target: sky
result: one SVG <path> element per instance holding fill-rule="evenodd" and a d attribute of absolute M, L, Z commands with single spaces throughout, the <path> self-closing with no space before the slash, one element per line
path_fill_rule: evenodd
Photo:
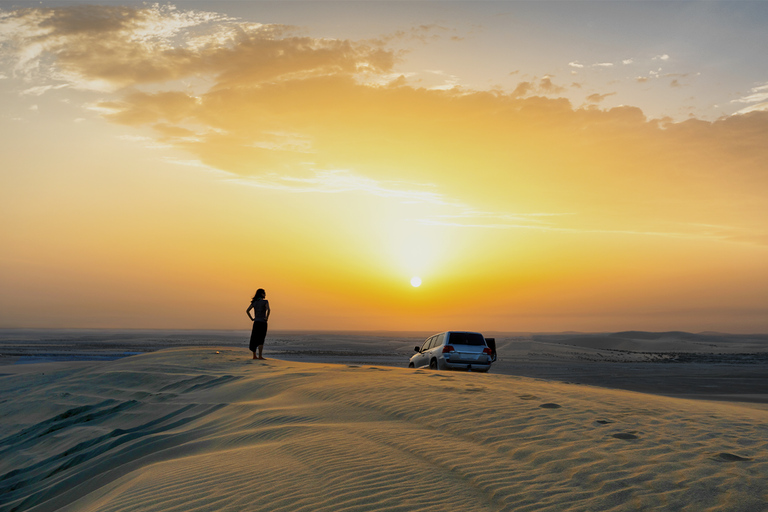
<path fill-rule="evenodd" d="M 171 3 L 109 2 L 0 2 L 0 327 L 248 329 L 245 311 L 257 287 L 265 289 L 272 308 L 271 329 L 522 332 L 653 330 L 768 332 L 768 52 L 768 2 L 640 1 L 227 2 L 203 0 Z"/>

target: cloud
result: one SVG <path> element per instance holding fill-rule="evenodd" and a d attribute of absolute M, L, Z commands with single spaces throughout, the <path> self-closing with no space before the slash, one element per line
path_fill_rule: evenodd
<path fill-rule="evenodd" d="M 449 90 L 455 88 L 459 86 L 459 79 L 457 76 L 448 74 L 443 71 L 439 70 L 428 70 L 427 72 L 431 74 L 439 76 L 443 79 L 443 83 L 435 86 L 431 86 L 430 89 L 439 90 Z"/>
<path fill-rule="evenodd" d="M 518 83 L 514 90 L 509 94 L 513 97 L 518 98 L 534 93 L 538 93 L 544 95 L 558 94 L 566 90 L 566 88 L 555 84 L 552 80 L 552 76 L 544 76 L 535 83 L 527 81 Z M 580 84 L 572 84 L 573 87 L 580 87 Z"/>
<path fill-rule="evenodd" d="M 64 8 L 23 9 L 9 14 L 2 20 L 6 35 L 4 43 L 16 51 L 19 72 L 30 74 L 39 68 L 45 58 L 55 58 L 58 78 L 83 88 L 114 89 L 142 84 L 159 83 L 201 75 L 215 76 L 220 86 L 235 86 L 274 80 L 338 73 L 382 72 L 391 69 L 395 56 L 380 45 L 342 40 L 292 36 L 290 26 L 240 23 L 217 14 L 198 11 L 179 11 L 171 6 L 154 6 L 145 8 L 82 5 Z"/>
<path fill-rule="evenodd" d="M 591 66 L 593 67 L 610 67 L 614 66 L 614 64 L 609 62 L 604 62 L 600 63 L 596 63 Z"/>
<path fill-rule="evenodd" d="M 566 89 L 565 88 L 554 84 L 549 76 L 544 76 L 539 82 L 539 89 L 543 92 L 547 94 L 554 94 L 562 92 Z"/>
<path fill-rule="evenodd" d="M 86 87 L 99 83 L 116 86 L 173 79 L 185 74 L 184 69 L 193 63 L 195 51 L 173 46 L 169 43 L 181 30 L 219 19 L 214 15 L 192 11 L 180 12 L 171 7 L 136 8 L 83 5 L 56 9 L 24 9 L 7 14 L 2 21 L 5 37 L 3 43 L 8 47 L 15 49 L 19 59 L 15 71 L 28 75 L 36 73 L 45 57 L 56 59 L 58 78 L 71 80 L 74 85 Z"/>
<path fill-rule="evenodd" d="M 754 87 L 750 90 L 750 94 L 731 101 L 731 103 L 751 103 L 751 105 L 740 110 L 733 115 L 740 115 L 755 112 L 768 111 L 768 83 Z"/>
<path fill-rule="evenodd" d="M 512 97 L 521 97 L 526 95 L 534 89 L 534 85 L 530 82 L 520 82 L 516 87 L 511 94 Z"/>
<path fill-rule="evenodd" d="M 574 61 L 575 62 L 571 62 L 568 64 L 570 67 L 577 68 L 584 68 L 584 65 Z"/>
<path fill-rule="evenodd" d="M 660 55 L 654 56 L 652 60 L 659 60 L 666 61 L 670 59 L 670 56 L 667 54 L 662 54 Z"/>
<path fill-rule="evenodd" d="M 764 103 L 755 104 L 738 111 L 733 115 L 741 115 L 746 114 L 752 112 L 768 112 L 768 102 L 762 102 Z"/>
<path fill-rule="evenodd" d="M 617 94 L 614 92 L 610 92 L 612 93 L 607 93 L 601 94 L 597 93 L 587 96 L 587 101 L 591 103 L 598 103 L 602 102 L 605 98 Z"/>
<path fill-rule="evenodd" d="M 67 87 L 67 84 L 61 84 L 56 86 L 52 85 L 37 86 L 26 89 L 20 93 L 23 95 L 41 96 L 48 91 L 51 90 L 61 89 Z"/>
<path fill-rule="evenodd" d="M 157 143 L 168 144 L 189 155 L 186 165 L 203 166 L 239 183 L 282 191 L 374 194 L 406 201 L 419 201 L 455 212 L 437 214 L 424 221 L 586 232 L 733 239 L 732 235 L 704 233 L 699 229 L 681 230 L 680 226 L 715 224 L 732 226 L 742 243 L 765 239 L 768 208 L 763 196 L 768 183 L 763 164 L 768 160 L 768 112 L 755 111 L 711 122 L 692 120 L 681 123 L 647 119 L 641 110 L 628 106 L 602 110 L 594 106 L 612 93 L 596 93 L 587 98 L 593 105 L 575 109 L 567 99 L 553 97 L 563 91 L 549 76 L 519 83 L 513 92 L 467 90 L 453 85 L 440 89 L 417 88 L 393 77 L 398 52 L 379 42 L 299 37 L 287 26 L 243 23 L 214 14 L 160 7 L 131 8 L 84 6 L 60 9 L 23 9 L 2 19 L 16 28 L 6 31 L 7 47 L 15 51 L 18 72 L 43 76 L 75 87 L 102 82 L 116 92 L 89 107 L 110 121 L 152 132 Z M 759 106 L 768 84 L 754 88 L 743 100 Z M 534 212 L 564 215 L 535 216 Z"/>
<path fill-rule="evenodd" d="M 768 101 L 768 84 L 764 84 L 753 88 L 750 90 L 750 94 L 741 98 L 731 101 L 737 103 L 752 103 L 759 102 Z"/>
<path fill-rule="evenodd" d="M 632 64 L 634 61 L 634 59 L 630 58 L 631 59 L 626 59 L 622 60 L 622 64 L 627 65 Z"/>
<path fill-rule="evenodd" d="M 198 141 L 174 139 L 174 144 L 196 156 L 207 165 L 273 187 L 317 190 L 321 185 L 337 191 L 344 182 L 349 190 L 372 192 L 376 187 L 365 183 L 391 183 L 388 189 L 408 196 L 415 185 L 402 184 L 440 183 L 439 197 L 455 197 L 460 204 L 486 204 L 491 212 L 505 212 L 511 204 L 524 211 L 575 213 L 550 227 L 564 230 L 637 233 L 680 233 L 665 228 L 669 218 L 684 223 L 723 220 L 759 233 L 768 210 L 759 199 L 759 191 L 768 181 L 759 163 L 768 158 L 764 142 L 768 129 L 768 114 L 756 113 L 737 122 L 721 120 L 709 124 L 698 120 L 677 124 L 647 120 L 639 109 L 625 106 L 604 111 L 574 109 L 567 100 L 455 90 L 444 91 L 410 88 L 373 88 L 358 84 L 351 77 L 319 77 L 260 87 L 258 91 L 214 90 L 199 97 L 165 93 L 129 95 L 121 102 L 108 105 L 116 111 L 107 118 L 135 126 L 208 126 L 208 132 L 198 132 Z M 349 177 L 322 173 L 338 168 L 349 169 L 371 182 L 354 181 L 353 188 Z M 275 142 L 275 133 L 294 134 L 302 144 Z M 591 96 L 593 102 L 601 101 L 611 93 Z M 734 206 L 743 200 L 758 210 Z M 307 152 L 311 152 L 313 166 L 307 166 Z M 168 141 L 167 127 L 158 136 Z"/>

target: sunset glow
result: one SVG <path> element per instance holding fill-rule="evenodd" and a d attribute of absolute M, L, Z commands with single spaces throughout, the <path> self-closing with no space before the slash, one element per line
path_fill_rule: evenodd
<path fill-rule="evenodd" d="M 249 328 L 244 311 L 257 287 L 268 290 L 274 329 L 600 331 L 625 329 L 754 332 L 768 329 L 768 65 L 753 49 L 768 47 L 768 3 L 749 2 L 236 2 L 56 4 L 0 10 L 0 85 L 3 164 L 0 174 L 0 327 L 90 327 Z M 717 48 L 707 34 L 724 34 Z"/>

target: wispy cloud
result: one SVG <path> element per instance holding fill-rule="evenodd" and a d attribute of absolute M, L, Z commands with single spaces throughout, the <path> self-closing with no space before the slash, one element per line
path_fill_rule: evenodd
<path fill-rule="evenodd" d="M 493 229 L 529 228 L 546 227 L 548 223 L 547 219 L 571 215 L 566 213 L 503 213 L 479 210 L 469 205 L 452 199 L 435 191 L 436 185 L 407 182 L 380 181 L 355 174 L 347 170 L 335 170 L 323 171 L 313 170 L 311 176 L 304 177 L 281 175 L 272 173 L 257 177 L 239 177 L 231 174 L 227 177 L 228 181 L 250 186 L 294 193 L 314 193 L 331 194 L 362 193 L 378 197 L 394 199 L 404 203 L 429 205 L 437 208 L 434 213 L 414 220 L 422 224 L 462 227 L 473 227 Z M 204 165 L 199 162 L 187 164 L 200 167 Z M 439 213 L 448 209 L 451 213 Z"/>
<path fill-rule="evenodd" d="M 606 98 L 608 97 L 617 94 L 614 92 L 609 92 L 611 93 L 607 93 L 601 94 L 597 93 L 587 96 L 587 101 L 593 103 L 597 103 L 601 102 Z"/>
<path fill-rule="evenodd" d="M 744 103 L 753 103 L 757 102 L 768 101 L 768 84 L 765 84 L 755 87 L 750 90 L 750 94 L 746 96 L 733 101 L 733 102 Z"/>
<path fill-rule="evenodd" d="M 700 240 L 768 245 L 768 231 L 749 231 L 737 227 L 694 224 L 663 230 L 609 229 L 595 229 L 587 226 L 581 227 L 576 226 L 566 227 L 551 221 L 547 221 L 540 217 L 556 217 L 569 216 L 579 219 L 575 214 L 537 214 L 521 215 L 495 214 L 483 212 L 468 212 L 467 215 L 445 216 L 436 216 L 419 220 L 421 224 L 465 228 L 511 230 L 515 229 L 548 232 L 581 234 L 611 235 L 666 238 L 684 240 Z"/>
<path fill-rule="evenodd" d="M 730 101 L 733 103 L 751 103 L 751 105 L 745 107 L 734 114 L 735 115 L 749 114 L 751 112 L 768 112 L 768 82 L 751 88 L 748 95 Z"/>
<path fill-rule="evenodd" d="M 24 95 L 36 96 L 40 96 L 51 90 L 56 90 L 68 87 L 68 84 L 61 84 L 57 85 L 47 85 L 31 87 L 22 91 L 21 94 Z"/>
<path fill-rule="evenodd" d="M 750 94 L 734 100 L 732 100 L 732 103 L 746 103 L 751 105 L 740 110 L 735 114 L 744 114 L 759 111 L 768 111 L 768 83 L 754 87 L 750 90 Z"/>

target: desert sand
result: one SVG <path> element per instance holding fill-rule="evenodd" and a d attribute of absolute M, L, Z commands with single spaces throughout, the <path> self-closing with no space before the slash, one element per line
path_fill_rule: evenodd
<path fill-rule="evenodd" d="M 174 348 L 111 361 L 5 365 L 0 372 L 0 510 L 48 511 L 244 511 L 437 510 L 596 511 L 643 510 L 768 511 L 768 411 L 746 404 L 695 400 L 501 374 L 454 373 L 371 365 L 310 363 L 275 359 L 252 361 L 246 348 L 219 347 Z"/>

